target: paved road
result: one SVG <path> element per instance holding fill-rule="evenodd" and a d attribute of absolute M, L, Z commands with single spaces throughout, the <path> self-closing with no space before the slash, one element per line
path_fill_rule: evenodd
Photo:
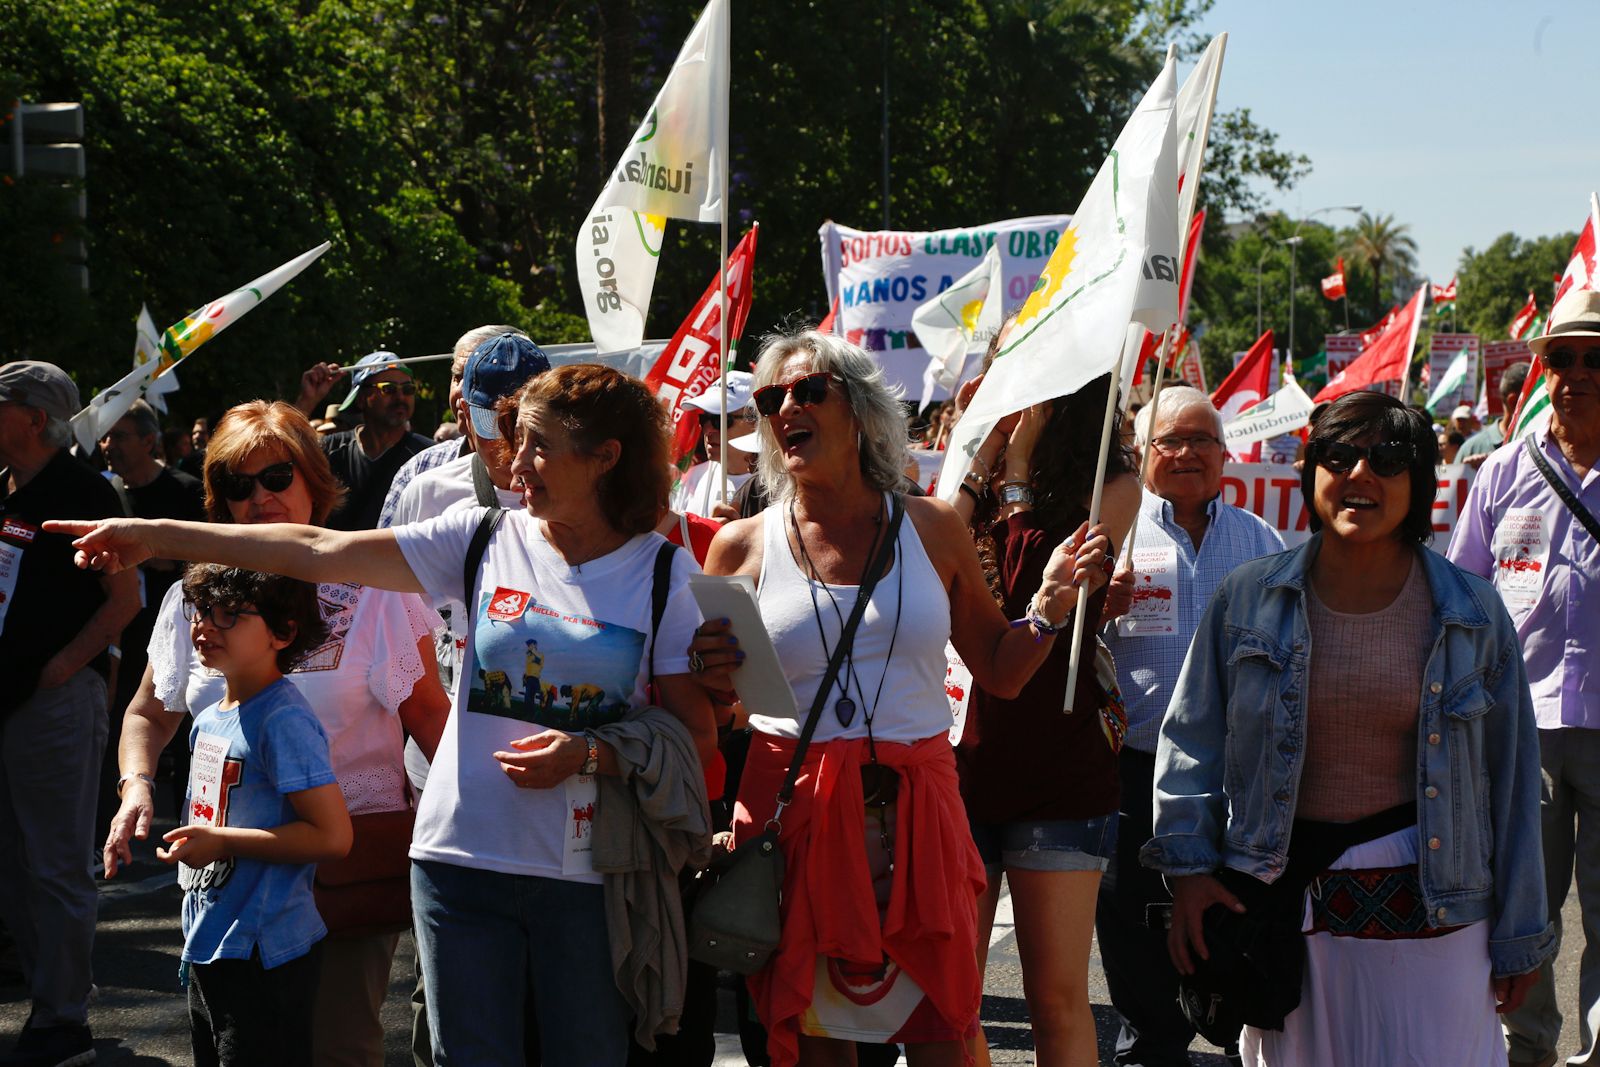
<path fill-rule="evenodd" d="M 100 1063 L 125 1067 L 191 1064 L 184 995 L 178 986 L 179 894 L 172 871 L 155 861 L 151 847 L 144 846 L 135 867 L 102 884 L 100 922 L 96 946 L 96 976 L 99 992 L 91 1016 Z M 982 1017 L 995 1065 L 1016 1065 L 1032 1063 L 1030 1036 L 1008 900 L 1003 897 L 986 976 Z M 388 1067 L 408 1067 L 413 948 L 408 936 L 403 936 L 384 1010 Z M 1091 999 L 1099 1030 L 1102 1062 L 1109 1062 L 1114 1025 L 1097 954 L 1091 961 Z M 0 986 L 0 1049 L 5 1049 L 24 1023 L 27 1005 L 15 985 Z M 731 993 L 724 992 L 717 1067 L 745 1067 L 734 1032 Z M 1564 953 L 1556 971 L 1563 1005 L 1572 1005 L 1576 996 L 1576 953 Z M 1203 1042 L 1196 1042 L 1193 1055 L 1196 1067 L 1221 1067 L 1226 1062 Z M 1570 929 L 1577 929 L 1575 893 L 1570 896 L 1565 915 Z"/>

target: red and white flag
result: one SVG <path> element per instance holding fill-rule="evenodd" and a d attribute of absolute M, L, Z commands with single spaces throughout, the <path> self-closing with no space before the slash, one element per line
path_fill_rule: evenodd
<path fill-rule="evenodd" d="M 1537 303 L 1534 293 L 1530 291 L 1526 303 L 1513 319 L 1508 329 L 1509 339 L 1514 340 L 1522 340 L 1526 335 L 1536 319 L 1538 311 Z"/>
<path fill-rule="evenodd" d="M 1356 359 L 1330 381 L 1313 399 L 1318 403 L 1331 400 L 1350 392 L 1387 381 L 1403 381 L 1408 377 L 1410 363 L 1420 323 L 1423 301 L 1430 288 L 1425 281 L 1413 297 L 1376 340 L 1366 347 Z"/>
<path fill-rule="evenodd" d="M 721 375 L 724 360 L 718 280 L 714 278 L 688 317 L 681 324 L 644 381 L 667 406 L 674 428 L 672 462 L 678 465 L 693 449 L 699 436 L 699 409 L 683 407 L 683 401 L 702 394 Z M 730 354 L 743 330 L 751 302 L 753 268 L 758 226 L 751 228 L 728 257 L 726 279 L 731 328 L 728 332 Z"/>
<path fill-rule="evenodd" d="M 1457 279 L 1453 278 L 1447 286 L 1433 286 L 1433 301 L 1434 305 L 1455 302 L 1457 294 Z"/>
<path fill-rule="evenodd" d="M 1597 261 L 1597 239 L 1600 229 L 1600 198 L 1591 193 L 1591 212 L 1575 245 L 1572 257 L 1557 286 L 1552 303 L 1552 309 L 1567 292 L 1573 289 L 1594 289 L 1600 286 L 1600 265 Z"/>
<path fill-rule="evenodd" d="M 1363 351 L 1384 335 L 1387 330 L 1395 323 L 1401 311 L 1398 306 L 1391 309 L 1380 321 L 1361 333 L 1361 347 Z"/>
<path fill-rule="evenodd" d="M 1223 423 L 1227 424 L 1242 412 L 1258 403 L 1270 394 L 1274 358 L 1273 349 L 1274 331 L 1266 330 L 1211 396 L 1212 403 L 1221 414 Z M 1259 441 L 1239 458 L 1252 462 L 1259 454 Z"/>
<path fill-rule="evenodd" d="M 1320 281 L 1323 294 L 1328 300 L 1337 300 L 1346 297 L 1346 287 L 1343 263 L 1341 256 L 1336 263 L 1336 272 L 1332 275 L 1325 277 Z"/>

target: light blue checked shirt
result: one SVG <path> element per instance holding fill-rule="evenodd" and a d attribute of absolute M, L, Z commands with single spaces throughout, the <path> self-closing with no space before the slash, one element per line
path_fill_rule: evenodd
<path fill-rule="evenodd" d="M 384 529 L 391 526 L 400 495 L 408 484 L 419 475 L 466 454 L 468 450 L 468 441 L 463 438 L 442 442 L 426 448 L 410 458 L 395 474 L 380 511 L 377 528 Z"/>
<path fill-rule="evenodd" d="M 1221 581 L 1241 563 L 1285 549 L 1280 534 L 1257 515 L 1213 498 L 1207 508 L 1210 521 L 1197 553 L 1186 531 L 1175 522 L 1171 503 L 1146 488 L 1134 544 L 1135 550 L 1173 548 L 1176 556 L 1175 592 L 1177 624 L 1175 633 L 1123 636 L 1116 621 L 1106 626 L 1102 637 L 1116 659 L 1117 676 L 1128 714 L 1127 746 L 1148 753 L 1155 753 L 1161 723 L 1199 621 Z"/>

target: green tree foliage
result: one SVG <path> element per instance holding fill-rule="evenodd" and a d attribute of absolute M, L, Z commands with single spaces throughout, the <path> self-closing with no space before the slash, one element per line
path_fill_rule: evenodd
<path fill-rule="evenodd" d="M 1393 215 L 1379 216 L 1363 211 L 1345 245 L 1345 253 L 1353 263 L 1359 264 L 1369 272 L 1371 280 L 1371 302 L 1368 306 L 1369 318 L 1374 320 L 1386 312 L 1389 302 L 1382 284 L 1386 274 L 1392 291 L 1397 283 L 1410 278 L 1416 268 L 1417 247 L 1407 225 L 1397 223 Z"/>
<path fill-rule="evenodd" d="M 381 344 L 407 354 L 443 351 L 465 327 L 488 321 L 517 322 L 549 343 L 587 338 L 571 264 L 576 230 L 664 77 L 704 0 L 254 0 L 0 0 L 0 94 L 32 100 L 80 100 L 86 105 L 91 293 L 79 293 L 52 242 L 68 232 L 63 191 L 26 180 L 0 189 L 0 359 L 24 355 L 60 361 L 88 388 L 109 382 L 128 366 L 132 317 L 145 302 L 161 326 L 323 240 L 334 244 L 322 261 L 179 370 L 184 388 L 170 400 L 179 415 L 202 414 L 246 396 L 290 394 L 301 368 L 320 358 L 348 362 Z M 733 5 L 731 240 L 757 218 L 763 223 L 750 333 L 824 311 L 815 231 L 824 220 L 876 228 L 886 215 L 880 178 L 885 57 L 892 166 L 887 217 L 894 228 L 940 228 L 1073 209 L 1173 39 L 1191 56 L 1203 45 L 1195 26 L 1210 0 L 740 0 Z M 1217 118 L 1205 191 L 1215 216 L 1256 210 L 1261 187 L 1287 188 L 1308 167 L 1244 111 Z M 668 335 L 716 271 L 716 228 L 672 222 L 647 331 Z M 421 372 L 436 396 L 443 392 L 443 367 Z"/>
<path fill-rule="evenodd" d="M 1553 291 L 1552 280 L 1561 277 L 1577 239 L 1577 233 L 1565 233 L 1549 237 L 1526 239 L 1508 233 L 1502 235 L 1481 251 L 1469 248 L 1464 251 L 1459 268 L 1457 312 L 1461 331 L 1478 333 L 1487 340 L 1504 339 L 1513 318 L 1523 307 L 1530 292 L 1536 296 L 1541 312 L 1548 312 Z"/>

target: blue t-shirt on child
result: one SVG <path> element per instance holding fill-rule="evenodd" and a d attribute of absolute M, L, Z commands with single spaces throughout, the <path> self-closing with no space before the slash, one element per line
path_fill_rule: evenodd
<path fill-rule="evenodd" d="M 267 829 L 298 820 L 287 795 L 335 782 L 325 732 L 296 687 L 285 677 L 230 710 L 215 704 L 196 714 L 190 738 L 192 760 L 185 823 Z M 185 892 L 182 916 L 185 961 L 203 964 L 222 959 L 249 959 L 258 948 L 264 968 L 271 968 L 304 955 L 326 932 L 311 892 L 315 865 L 273 863 L 234 857 L 197 869 L 179 865 L 179 881 Z"/>

